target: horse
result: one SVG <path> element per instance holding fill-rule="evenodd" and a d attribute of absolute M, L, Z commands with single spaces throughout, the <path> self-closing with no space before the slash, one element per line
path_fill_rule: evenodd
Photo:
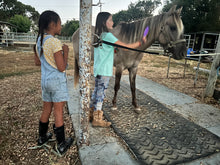
<path fill-rule="evenodd" d="M 141 39 L 143 35 L 144 31 L 147 26 L 149 27 L 149 32 L 147 36 L 147 42 L 141 45 L 140 50 L 146 50 L 150 46 L 157 40 L 163 48 L 166 53 L 171 53 L 173 58 L 177 60 L 183 59 L 186 56 L 187 52 L 186 42 L 183 35 L 184 27 L 180 16 L 182 8 L 176 9 L 176 6 L 173 6 L 169 11 L 158 15 L 138 20 L 128 23 L 122 22 L 112 29 L 111 33 L 121 41 L 127 43 L 132 43 L 137 41 Z M 142 111 L 137 103 L 136 96 L 136 76 L 139 64 L 143 57 L 143 53 L 132 51 L 127 50 L 119 48 L 117 52 L 114 55 L 114 67 L 116 68 L 115 73 L 114 97 L 112 101 L 113 107 L 115 109 L 117 109 L 116 102 L 117 94 L 120 87 L 120 82 L 122 73 L 126 68 L 129 72 L 129 76 L 130 86 L 132 97 L 132 104 L 134 107 L 136 112 Z M 79 29 L 73 34 L 72 38 L 75 57 L 75 63 L 74 80 L 75 86 L 78 82 L 79 78 L 79 63 L 78 65 L 79 57 Z M 93 59 L 93 46 L 91 52 Z M 94 27 L 92 27 L 92 33 L 94 33 Z"/>

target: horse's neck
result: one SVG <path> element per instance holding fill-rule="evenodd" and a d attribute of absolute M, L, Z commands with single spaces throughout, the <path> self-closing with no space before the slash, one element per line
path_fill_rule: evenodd
<path fill-rule="evenodd" d="M 162 15 L 158 15 L 156 16 L 150 17 L 140 20 L 136 22 L 128 23 L 129 24 L 124 23 L 120 24 L 113 29 L 113 34 L 122 41 L 125 42 L 131 43 L 142 39 L 142 36 L 144 31 L 147 26 L 149 26 L 149 33 L 147 36 L 147 43 L 145 44 L 145 48 L 146 48 L 152 45 L 155 41 L 156 40 L 158 40 L 159 35 L 161 26 L 161 22 L 163 17 Z"/>
<path fill-rule="evenodd" d="M 148 47 L 152 45 L 154 42 L 158 40 L 161 29 L 161 26 L 163 22 L 162 23 L 163 14 L 162 14 L 160 15 L 159 15 L 147 18 L 148 23 L 149 25 L 148 24 L 150 31 L 149 29 L 149 33 L 147 37 L 147 44 L 146 44 Z"/>

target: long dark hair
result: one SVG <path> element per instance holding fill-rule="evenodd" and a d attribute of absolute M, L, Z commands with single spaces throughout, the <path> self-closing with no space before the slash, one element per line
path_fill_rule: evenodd
<path fill-rule="evenodd" d="M 100 36 L 102 32 L 108 32 L 108 28 L 106 26 L 106 22 L 109 17 L 111 14 L 107 12 L 100 12 L 97 16 L 96 20 L 95 33 L 96 35 Z M 95 45 L 93 46 L 97 47 L 100 45 L 96 44 L 98 41 L 98 39 L 95 35 L 94 38 L 94 43 Z"/>
<path fill-rule="evenodd" d="M 56 24 L 57 24 L 57 23 L 60 19 L 59 15 L 55 12 L 53 11 L 47 10 L 43 12 L 40 16 L 38 24 L 38 32 L 37 41 L 40 35 L 41 37 L 41 50 L 40 55 L 42 55 L 43 51 L 42 45 L 43 41 L 43 36 L 45 32 L 45 30 L 48 30 L 50 23 L 53 22 Z"/>

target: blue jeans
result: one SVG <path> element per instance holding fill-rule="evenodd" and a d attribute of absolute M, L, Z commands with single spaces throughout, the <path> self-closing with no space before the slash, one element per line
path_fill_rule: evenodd
<path fill-rule="evenodd" d="M 105 93 L 107 88 L 108 88 L 110 77 L 108 76 L 103 76 L 97 75 L 95 78 L 95 87 L 93 92 L 92 97 L 90 101 L 90 108 L 94 107 L 94 111 L 97 110 L 102 110 L 103 101 L 105 97 Z"/>

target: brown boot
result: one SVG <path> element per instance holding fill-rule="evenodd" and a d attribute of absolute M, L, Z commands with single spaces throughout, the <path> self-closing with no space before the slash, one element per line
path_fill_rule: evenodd
<path fill-rule="evenodd" d="M 93 107 L 89 109 L 89 121 L 92 122 L 93 118 L 94 107 Z"/>
<path fill-rule="evenodd" d="M 97 110 L 93 112 L 93 119 L 92 124 L 95 128 L 96 126 L 105 127 L 109 127 L 111 124 L 111 122 L 107 122 L 104 120 L 103 119 L 103 111 L 99 110 Z"/>

